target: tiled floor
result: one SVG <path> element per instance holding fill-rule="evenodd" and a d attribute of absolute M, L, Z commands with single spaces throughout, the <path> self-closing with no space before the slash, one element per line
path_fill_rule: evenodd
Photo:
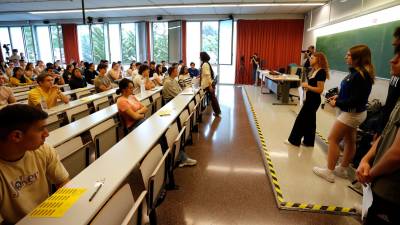
<path fill-rule="evenodd" d="M 213 118 L 210 106 L 206 111 L 203 117 L 204 121 L 201 125 L 199 133 L 194 133 L 194 145 L 186 148 L 188 155 L 198 160 L 198 165 L 191 168 L 180 168 L 175 171 L 176 183 L 180 186 L 180 190 L 168 191 L 166 198 L 157 210 L 159 224 L 176 225 L 184 224 L 193 225 L 244 225 L 273 224 L 296 225 L 311 225 L 360 224 L 351 217 L 294 211 L 278 210 L 269 180 L 266 174 L 258 145 L 250 125 L 246 108 L 243 99 L 241 87 L 227 86 L 219 86 L 218 95 L 222 111 L 222 119 Z M 288 168 L 295 168 L 296 157 L 290 157 L 285 160 Z M 297 156 L 298 152 L 286 150 L 286 154 Z M 293 111 L 292 113 L 286 123 L 290 123 L 294 116 Z M 281 117 L 275 114 L 268 116 L 277 119 Z M 290 172 L 283 172 L 284 176 L 291 177 Z M 279 126 L 273 129 L 278 130 L 283 129 Z M 307 174 L 300 174 L 307 178 Z"/>

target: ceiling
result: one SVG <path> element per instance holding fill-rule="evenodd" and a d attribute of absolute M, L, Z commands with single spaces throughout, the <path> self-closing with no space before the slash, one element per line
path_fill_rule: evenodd
<path fill-rule="evenodd" d="M 328 0 L 85 0 L 85 9 L 98 9 L 123 8 L 118 10 L 86 12 L 86 16 L 90 16 L 95 18 L 134 17 L 145 17 L 161 15 L 162 16 L 171 16 L 212 15 L 224 14 L 227 15 L 274 14 L 304 14 L 312 9 L 321 6 L 311 5 L 272 6 L 258 5 L 252 6 L 252 4 L 263 3 L 274 3 L 278 4 L 283 3 L 326 3 Z M 0 3 L 0 21 L 12 21 L 57 20 L 78 19 L 82 18 L 81 7 L 81 0 L 1 0 Z M 149 9 L 122 9 L 126 7 L 139 7 L 151 6 L 156 7 Z M 31 14 L 36 11 L 42 12 L 47 11 L 53 13 L 47 13 Z M 63 13 L 62 10 L 76 10 L 72 12 Z M 179 8 L 179 6 L 185 6 L 188 8 Z M 245 6 L 242 4 L 249 4 L 250 6 Z"/>

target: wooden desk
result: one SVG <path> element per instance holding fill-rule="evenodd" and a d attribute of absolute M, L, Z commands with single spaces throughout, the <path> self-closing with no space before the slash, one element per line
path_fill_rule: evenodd
<path fill-rule="evenodd" d="M 261 92 L 264 93 L 263 88 L 267 89 L 266 93 L 270 93 L 270 91 L 271 91 L 277 94 L 277 97 L 280 93 L 281 102 L 279 103 L 273 103 L 273 105 L 296 105 L 296 103 L 289 103 L 289 99 L 290 83 L 293 82 L 299 82 L 302 80 L 296 75 L 289 75 L 285 74 L 279 75 L 271 75 L 269 70 L 258 70 L 259 75 L 265 83 L 265 87 L 261 87 Z"/>
<path fill-rule="evenodd" d="M 21 225 L 82 225 L 87 225 L 118 188 L 125 180 L 134 168 L 154 146 L 172 123 L 177 119 L 180 114 L 187 106 L 194 97 L 194 95 L 181 95 L 177 96 L 161 109 L 171 109 L 171 115 L 167 116 L 160 116 L 156 113 L 143 122 L 142 124 L 126 136 L 109 150 L 70 181 L 65 187 L 84 188 L 88 189 L 81 197 L 65 214 L 62 218 L 31 218 L 27 216 L 17 223 Z M 105 183 L 93 200 L 89 203 L 89 198 L 95 190 L 95 182 L 105 178 Z M 145 141 L 142 137 L 146 137 Z"/>
<path fill-rule="evenodd" d="M 88 84 L 88 86 L 83 88 L 73 89 L 75 90 L 69 90 L 62 93 L 65 95 L 71 95 L 81 92 L 89 90 L 94 90 L 95 86 L 90 84 Z"/>
<path fill-rule="evenodd" d="M 47 137 L 46 142 L 54 147 L 56 147 L 73 138 L 92 128 L 101 123 L 112 117 L 118 113 L 118 109 L 116 103 L 110 106 L 96 112 L 83 118 L 68 124 L 57 129 L 49 133 L 49 137 Z M 163 89 L 159 88 L 153 91 L 146 91 L 144 96 L 139 94 L 135 95 L 139 101 L 146 99 L 159 92 Z"/>

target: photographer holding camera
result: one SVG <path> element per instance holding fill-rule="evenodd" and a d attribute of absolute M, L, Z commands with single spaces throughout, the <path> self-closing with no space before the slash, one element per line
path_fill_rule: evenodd
<path fill-rule="evenodd" d="M 309 46 L 307 50 L 303 50 L 302 53 L 304 53 L 303 59 L 305 59 L 303 66 L 304 67 L 306 72 L 308 72 L 310 69 L 310 59 L 312 55 L 315 51 L 315 47 L 312 45 L 310 46 Z"/>
<path fill-rule="evenodd" d="M 259 66 L 260 59 L 257 54 L 258 53 L 254 53 L 251 57 L 251 59 L 250 63 L 252 64 L 253 72 L 253 80 L 254 84 L 256 82 L 257 70 L 258 64 Z"/>

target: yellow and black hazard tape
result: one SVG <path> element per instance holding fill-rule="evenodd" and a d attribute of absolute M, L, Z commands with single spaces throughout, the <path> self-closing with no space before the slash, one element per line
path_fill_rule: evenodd
<path fill-rule="evenodd" d="M 327 206 L 315 204 L 301 203 L 296 203 L 285 201 L 283 195 L 281 188 L 279 184 L 276 172 L 274 168 L 272 160 L 270 156 L 269 151 L 267 147 L 266 140 L 263 134 L 255 111 L 248 94 L 246 88 L 242 87 L 244 89 L 251 111 L 253 115 L 253 119 L 258 133 L 261 146 L 265 157 L 264 163 L 265 162 L 268 169 L 270 180 L 273 187 L 273 190 L 277 199 L 278 207 L 282 209 L 303 211 L 307 211 L 323 213 L 327 213 L 347 215 L 353 215 L 357 214 L 356 209 L 352 208 L 341 207 L 333 206 Z M 318 132 L 319 137 L 327 144 L 327 140 L 322 137 Z"/>

